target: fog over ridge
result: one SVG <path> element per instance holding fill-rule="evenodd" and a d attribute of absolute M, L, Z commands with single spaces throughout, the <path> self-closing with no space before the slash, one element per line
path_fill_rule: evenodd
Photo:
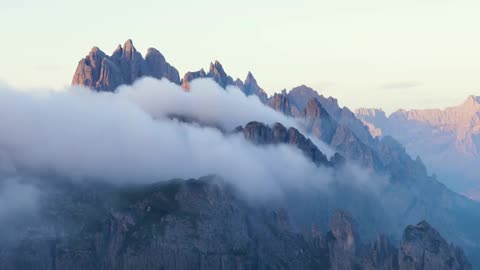
<path fill-rule="evenodd" d="M 225 92 L 208 79 L 192 83 L 192 92 L 185 93 L 166 80 L 143 79 L 131 87 L 123 87 L 118 94 L 92 92 L 77 86 L 61 92 L 36 93 L 22 92 L 3 88 L 0 92 L 0 122 L 2 126 L 0 133 L 0 148 L 17 168 L 38 172 L 48 170 L 74 178 L 99 178 L 119 182 L 130 181 L 147 182 L 177 178 L 192 178 L 214 173 L 237 184 L 240 189 L 249 193 L 265 193 L 274 194 L 280 192 L 279 187 L 290 188 L 308 183 L 317 185 L 332 178 L 327 168 L 318 168 L 304 157 L 298 150 L 286 145 L 258 147 L 248 142 L 240 135 L 225 136 L 217 129 L 184 123 L 166 118 L 167 114 L 194 115 L 205 121 L 219 124 L 228 130 L 252 120 L 270 122 L 293 121 L 266 107 L 254 98 L 246 98 L 240 91 L 230 90 Z M 166 104 L 159 104 L 152 97 L 168 96 L 169 91 L 188 98 L 183 99 L 165 98 Z M 231 100 L 223 108 L 215 107 L 215 92 L 224 96 L 217 101 Z M 200 111 L 206 104 L 209 97 L 212 110 Z M 243 107 L 233 103 L 237 100 L 242 103 L 245 113 L 234 112 Z M 157 96 L 143 95 L 149 91 L 158 92 Z M 214 94 L 204 95 L 209 92 Z"/>
<path fill-rule="evenodd" d="M 4 172 L 13 171 L 27 172 L 32 175 L 50 172 L 72 179 L 98 179 L 115 183 L 149 183 L 176 178 L 194 178 L 214 174 L 232 184 L 242 193 L 253 199 L 275 198 L 290 190 L 325 190 L 336 174 L 368 189 L 372 188 L 372 174 L 352 165 L 339 172 L 327 167 L 318 167 L 293 146 L 287 145 L 257 146 L 245 140 L 242 134 L 224 134 L 218 129 L 193 123 L 186 123 L 167 117 L 172 114 L 195 118 L 209 124 L 218 125 L 227 131 L 254 120 L 270 124 L 279 122 L 288 127 L 302 124 L 262 104 L 257 97 L 247 97 L 235 87 L 223 89 L 211 80 L 204 79 L 191 82 L 191 92 L 185 92 L 179 87 L 165 80 L 143 78 L 133 85 L 120 87 L 117 93 L 94 92 L 79 86 L 71 87 L 59 92 L 39 92 L 19 91 L 7 86 L 0 87 L 0 150 L 2 154 L 1 164 Z M 13 186 L 14 190 L 30 192 L 30 186 Z M 329 149 L 320 145 L 322 151 Z"/>

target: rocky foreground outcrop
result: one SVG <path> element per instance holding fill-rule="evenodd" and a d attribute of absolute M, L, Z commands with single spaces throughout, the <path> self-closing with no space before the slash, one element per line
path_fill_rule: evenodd
<path fill-rule="evenodd" d="M 472 269 L 460 249 L 446 244 L 439 234 L 425 222 L 406 228 L 399 250 L 395 248 L 386 237 L 381 236 L 371 244 L 364 244 L 350 215 L 341 211 L 335 212 L 331 220 L 330 230 L 324 234 L 314 227 L 301 233 L 293 229 L 292 222 L 284 210 L 252 204 L 240 198 L 229 185 L 214 177 L 207 177 L 197 180 L 175 180 L 156 184 L 124 187 L 90 183 L 56 183 L 54 191 L 41 205 L 42 220 L 31 220 L 16 227 L 14 232 L 0 242 L 0 269 L 9 270 L 34 269 L 38 270 L 63 269 L 89 270 L 100 269 L 132 269 L 141 270 L 158 269 L 181 270 L 252 269 L 390 269 L 394 270 L 421 269 Z"/>

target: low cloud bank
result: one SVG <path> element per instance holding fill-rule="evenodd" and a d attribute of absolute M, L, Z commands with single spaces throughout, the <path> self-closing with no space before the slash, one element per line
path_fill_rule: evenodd
<path fill-rule="evenodd" d="M 225 90 L 210 80 L 199 80 L 191 82 L 191 92 L 185 92 L 179 87 L 167 81 L 147 78 L 138 81 L 132 86 L 121 86 L 116 93 L 98 93 L 76 86 L 60 92 L 46 91 L 19 91 L 7 86 L 0 86 L 0 172 L 14 179 L 17 172 L 29 175 L 36 179 L 43 179 L 38 175 L 53 174 L 72 179 L 95 179 L 117 183 L 148 183 L 177 178 L 196 178 L 214 173 L 232 184 L 243 194 L 255 200 L 274 199 L 288 191 L 297 190 L 325 190 L 337 175 L 344 175 L 361 186 L 369 186 L 370 173 L 358 177 L 357 167 L 348 167 L 340 174 L 331 168 L 317 167 L 297 149 L 289 145 L 257 146 L 245 140 L 242 134 L 225 135 L 218 129 L 207 125 L 218 126 L 227 131 L 253 120 L 269 123 L 280 122 L 286 126 L 302 127 L 300 123 L 279 113 L 264 105 L 255 97 L 247 97 L 237 88 L 232 87 Z M 31 200 L 14 201 L 13 198 L 36 198 L 35 191 L 16 180 L 0 182 L 0 205 L 15 203 L 23 208 L 33 204 Z M 204 126 L 194 123 L 185 123 L 169 118 L 172 114 L 196 119 L 208 126 Z M 0 216 L 10 213 L 11 209 L 0 209 Z M 326 145 L 319 145 L 322 151 L 331 151 Z"/>
<path fill-rule="evenodd" d="M 302 131 L 304 123 L 300 120 L 285 116 L 284 114 L 280 113 L 265 105 L 254 95 L 248 97 L 238 88 L 234 86 L 229 86 L 225 89 L 221 88 L 217 83 L 210 79 L 199 79 L 195 80 L 190 83 L 190 92 L 185 92 L 182 88 L 177 85 L 164 80 L 158 80 L 151 78 L 145 78 L 137 81 L 133 86 L 119 86 L 117 95 L 136 104 L 154 118 L 161 118 L 170 115 L 179 115 L 188 117 L 192 119 L 199 120 L 203 123 L 220 127 L 226 131 L 230 131 L 240 125 L 244 126 L 249 122 L 255 120 L 271 125 L 277 122 L 281 123 L 287 127 L 294 127 Z M 323 152 L 328 156 L 332 156 L 334 152 L 330 147 L 318 139 L 303 132 L 305 136 L 309 137 L 317 146 Z"/>
<path fill-rule="evenodd" d="M 121 87 L 118 94 L 94 92 L 74 87 L 62 92 L 22 92 L 3 87 L 0 91 L 0 149 L 8 161 L 18 170 L 33 173 L 54 173 L 75 179 L 84 178 L 101 179 L 114 182 L 151 182 L 176 178 L 194 178 L 209 174 L 216 174 L 236 185 L 241 191 L 255 197 L 261 197 L 281 194 L 283 190 L 315 186 L 322 187 L 332 178 L 330 169 L 318 168 L 296 149 L 288 145 L 258 147 L 244 140 L 241 135 L 225 135 L 217 129 L 171 120 L 166 116 L 176 114 L 199 119 L 203 122 L 219 125 L 228 130 L 253 120 L 259 120 L 268 123 L 281 122 L 287 126 L 295 124 L 293 119 L 285 117 L 260 103 L 257 98 L 247 98 L 237 89 L 223 90 L 211 81 L 205 80 L 192 82 L 190 94 L 167 81 L 144 79 L 129 87 Z"/>

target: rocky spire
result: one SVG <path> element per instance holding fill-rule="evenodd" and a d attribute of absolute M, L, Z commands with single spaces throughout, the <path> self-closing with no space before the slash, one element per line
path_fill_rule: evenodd
<path fill-rule="evenodd" d="M 330 144 L 332 141 L 333 137 L 337 131 L 337 123 L 323 107 L 320 103 L 317 98 L 311 98 L 308 102 L 303 113 L 305 119 L 307 124 L 307 129 L 314 134 L 323 141 Z"/>
<path fill-rule="evenodd" d="M 275 110 L 283 113 L 288 116 L 292 116 L 292 112 L 291 108 L 290 103 L 287 96 L 284 94 L 280 94 L 276 93 L 270 98 L 269 103 L 270 107 L 271 107 Z"/>
<path fill-rule="evenodd" d="M 187 72 L 184 76 L 181 82 L 181 84 L 182 88 L 186 90 L 190 90 L 190 88 L 189 83 L 193 80 L 200 78 L 204 78 L 208 76 L 207 75 L 203 68 L 201 70 L 193 72 Z"/>
<path fill-rule="evenodd" d="M 235 81 L 235 87 L 236 85 L 239 89 L 243 89 L 244 85 L 243 81 L 239 78 L 238 77 Z"/>
<path fill-rule="evenodd" d="M 104 52 L 97 47 L 93 47 L 87 56 L 83 59 L 79 61 L 78 65 L 72 80 L 72 85 L 84 85 L 91 88 L 94 88 L 100 76 L 102 63 L 103 60 L 106 56 Z"/>
<path fill-rule="evenodd" d="M 268 98 L 266 93 L 265 92 L 258 84 L 252 73 L 249 71 L 246 78 L 242 89 L 243 91 L 247 96 L 252 95 L 257 95 L 261 101 L 265 103 L 266 102 Z"/>
<path fill-rule="evenodd" d="M 112 91 L 125 82 L 121 75 L 121 71 L 118 66 L 109 59 L 105 57 L 102 62 L 101 70 L 99 79 L 95 85 L 95 89 L 102 91 Z"/>
<path fill-rule="evenodd" d="M 160 79 L 165 78 L 169 79 L 172 83 L 180 84 L 179 72 L 167 62 L 165 58 L 157 49 L 153 48 L 149 48 L 145 58 L 147 70 L 147 75 Z"/>
<path fill-rule="evenodd" d="M 226 74 L 226 73 L 223 68 L 223 67 L 220 62 L 216 60 L 214 63 L 210 63 L 210 67 L 207 76 L 215 80 L 218 84 L 224 88 L 229 85 L 234 85 L 234 83 L 233 78 Z"/>
<path fill-rule="evenodd" d="M 307 118 L 317 118 L 317 119 L 328 116 L 329 115 L 328 112 L 327 112 L 316 98 L 313 98 L 309 100 L 305 108 L 305 112 L 304 110 L 305 116 Z"/>
<path fill-rule="evenodd" d="M 169 64 L 158 50 L 152 48 L 148 50 L 145 60 L 134 46 L 130 39 L 125 42 L 123 47 L 119 45 L 110 57 L 104 53 L 97 47 L 92 48 L 91 52 L 83 59 L 79 63 L 72 80 L 72 84 L 77 85 L 84 85 L 90 88 L 101 91 L 114 91 L 120 84 L 132 84 L 135 80 L 145 76 L 151 76 L 159 79 L 166 78 L 175 83 L 180 84 L 180 78 L 177 70 Z"/>

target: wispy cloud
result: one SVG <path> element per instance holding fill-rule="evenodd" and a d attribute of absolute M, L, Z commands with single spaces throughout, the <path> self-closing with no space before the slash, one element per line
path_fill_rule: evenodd
<path fill-rule="evenodd" d="M 422 82 L 414 81 L 397 81 L 399 82 L 394 82 L 386 83 L 380 86 L 381 89 L 392 90 L 405 89 L 409 89 L 417 87 L 422 85 L 423 84 Z"/>

